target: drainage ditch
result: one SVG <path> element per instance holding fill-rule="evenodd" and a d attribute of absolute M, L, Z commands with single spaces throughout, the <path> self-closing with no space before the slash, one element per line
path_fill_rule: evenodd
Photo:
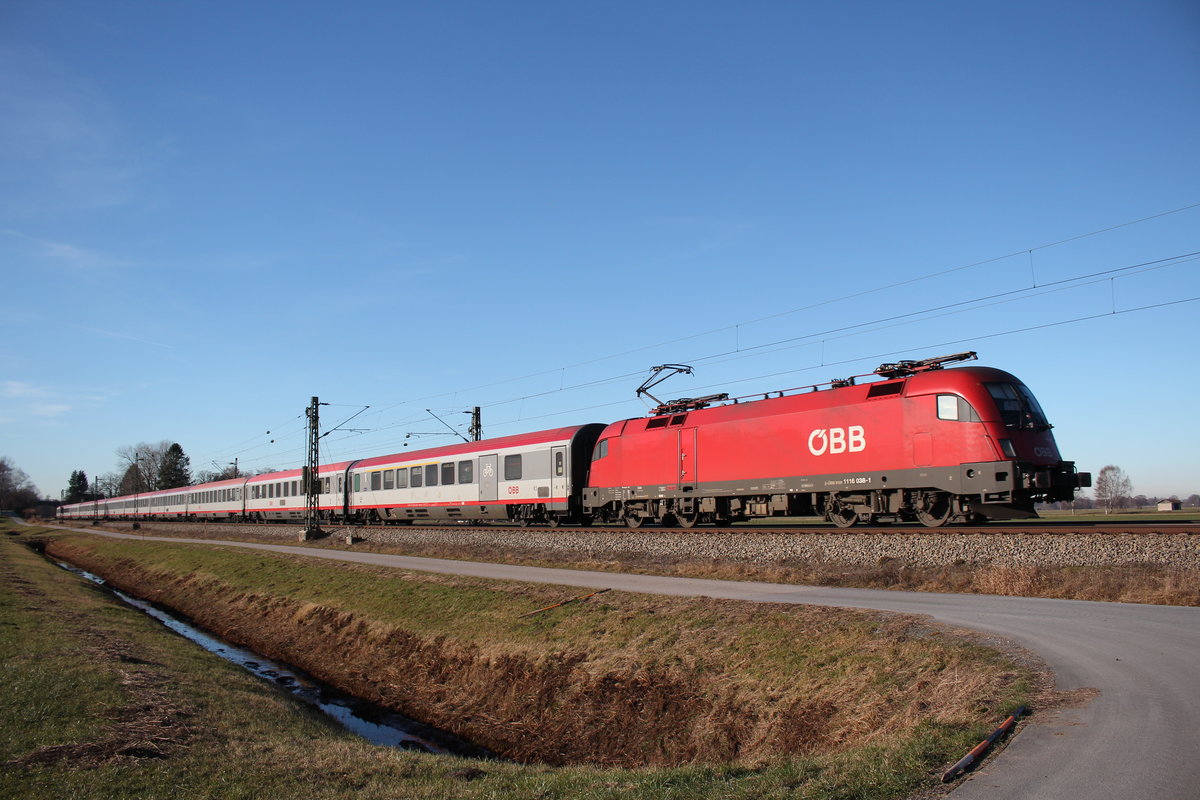
<path fill-rule="evenodd" d="M 113 588 L 101 577 L 56 559 L 58 566 L 103 587 L 124 603 L 150 616 L 172 631 L 316 708 L 347 730 L 376 745 L 476 758 L 498 758 L 495 754 L 456 736 L 343 692 L 308 675 L 299 669 L 264 657 L 252 651 L 225 641 L 195 626 L 171 612 Z"/>

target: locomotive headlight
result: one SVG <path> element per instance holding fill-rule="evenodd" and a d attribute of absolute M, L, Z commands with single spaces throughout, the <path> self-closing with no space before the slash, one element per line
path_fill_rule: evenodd
<path fill-rule="evenodd" d="M 1015 449 L 1010 439 L 1001 439 L 999 442 L 1001 449 L 1004 455 L 1009 458 L 1015 459 L 1017 456 Z"/>

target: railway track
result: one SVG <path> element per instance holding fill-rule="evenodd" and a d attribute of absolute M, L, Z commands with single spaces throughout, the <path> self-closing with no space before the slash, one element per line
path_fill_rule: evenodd
<path fill-rule="evenodd" d="M 1169 521 L 1158 520 L 1113 522 L 1044 520 L 1021 524 L 953 525 L 940 528 L 928 528 L 918 524 L 864 525 L 847 528 L 817 524 L 800 525 L 763 523 L 722 527 L 704 526 L 688 529 L 647 525 L 633 531 L 621 525 L 564 526 L 557 527 L 490 524 L 475 525 L 453 522 L 406 525 L 325 524 L 325 532 L 352 532 L 457 531 L 475 533 L 514 533 L 524 531 L 558 534 L 565 536 L 604 533 L 652 536 L 659 534 L 707 536 L 719 535 L 742 536 L 751 534 L 845 536 L 977 535 L 984 534 L 1003 536 L 1036 535 L 1200 535 L 1200 519 Z M 147 529 L 168 526 L 180 528 L 214 527 L 251 531 L 290 530 L 299 526 L 296 521 L 251 523 L 224 521 L 190 522 L 146 520 L 138 522 Z M 113 521 L 99 525 L 123 527 L 133 525 L 128 521 Z"/>

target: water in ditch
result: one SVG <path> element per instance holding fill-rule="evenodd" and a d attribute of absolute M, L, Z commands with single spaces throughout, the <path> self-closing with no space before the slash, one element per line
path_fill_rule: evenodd
<path fill-rule="evenodd" d="M 174 632 L 258 676 L 282 688 L 304 702 L 317 708 L 351 732 L 374 744 L 434 753 L 476 757 L 496 757 L 487 751 L 453 735 L 342 692 L 307 675 L 296 668 L 268 659 L 249 650 L 224 641 L 153 605 L 108 586 L 103 578 L 63 562 L 55 562 L 61 567 L 105 587 L 123 602 L 147 614 Z"/>

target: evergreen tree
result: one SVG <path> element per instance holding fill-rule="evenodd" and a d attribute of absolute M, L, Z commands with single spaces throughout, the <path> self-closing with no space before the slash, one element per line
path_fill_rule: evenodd
<path fill-rule="evenodd" d="M 192 481 L 189 458 L 178 443 L 173 443 L 166 451 L 162 459 L 158 474 L 155 488 L 160 490 L 176 488 L 190 485 Z"/>
<path fill-rule="evenodd" d="M 89 494 L 88 479 L 84 470 L 77 470 L 72 472 L 69 480 L 64 502 L 69 503 L 77 503 L 89 499 Z"/>

